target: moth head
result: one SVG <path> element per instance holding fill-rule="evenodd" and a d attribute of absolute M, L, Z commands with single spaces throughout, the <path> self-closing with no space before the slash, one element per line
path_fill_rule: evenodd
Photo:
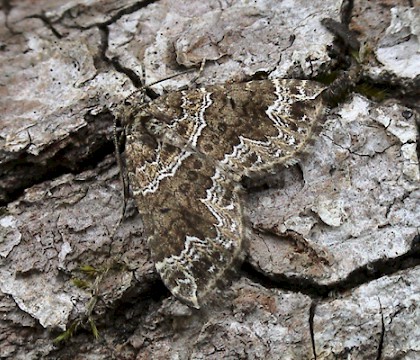
<path fill-rule="evenodd" d="M 143 108 L 148 104 L 144 100 L 144 94 L 139 91 L 137 91 L 132 94 L 123 100 L 119 102 L 110 105 L 109 109 L 114 116 L 114 118 L 118 120 L 122 127 L 126 128 L 132 124 L 137 114 L 141 112 Z"/>
<path fill-rule="evenodd" d="M 161 137 L 161 136 L 163 133 L 164 127 L 161 122 L 158 119 L 151 117 L 147 119 L 144 124 L 146 131 L 151 135 L 157 137 Z"/>

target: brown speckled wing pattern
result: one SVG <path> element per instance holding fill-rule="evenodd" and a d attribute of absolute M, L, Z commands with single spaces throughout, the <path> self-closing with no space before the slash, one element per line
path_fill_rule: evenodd
<path fill-rule="evenodd" d="M 170 93 L 142 106 L 131 106 L 125 115 L 129 120 L 126 149 L 128 173 L 132 190 L 149 236 L 149 247 L 158 272 L 171 293 L 187 305 L 199 308 L 206 296 L 240 255 L 244 241 L 245 231 L 241 200 L 243 189 L 241 182 L 245 179 L 258 181 L 275 171 L 279 166 L 293 164 L 305 148 L 319 122 L 324 116 L 324 106 L 321 94 L 325 88 L 314 81 L 276 79 L 256 81 L 239 84 L 216 85 L 197 89 Z"/>

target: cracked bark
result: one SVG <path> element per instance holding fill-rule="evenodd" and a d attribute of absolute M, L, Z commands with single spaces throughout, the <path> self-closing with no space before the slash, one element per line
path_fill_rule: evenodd
<path fill-rule="evenodd" d="M 2 2 L 0 37 L 0 103 L 2 118 L 0 122 L 0 196 L 4 206 L 0 218 L 0 355 L 4 358 L 177 358 L 204 359 L 235 358 L 266 359 L 398 358 L 411 359 L 418 357 L 420 282 L 417 117 L 418 102 L 419 62 L 414 43 L 418 11 L 407 1 L 355 2 L 349 25 L 374 53 L 365 69 L 366 83 L 386 85 L 392 90 L 386 102 L 374 102 L 356 93 L 328 115 L 328 123 L 301 164 L 278 173 L 275 186 L 250 193 L 247 204 L 252 231 L 247 262 L 209 307 L 197 313 L 173 300 L 155 273 L 147 251 L 141 220 L 133 207 L 115 234 L 122 202 L 118 171 L 112 151 L 112 119 L 108 109 L 142 85 L 184 70 L 183 65 L 199 65 L 203 57 L 210 60 L 197 81 L 200 85 L 246 80 L 256 73 L 280 77 L 312 78 L 338 66 L 327 50 L 334 38 L 319 23 L 324 17 L 339 19 L 340 1 L 280 2 L 265 0 L 247 6 L 240 2 L 191 1 L 188 5 L 167 1 L 104 1 L 81 5 L 70 1 Z M 85 320 L 94 280 L 103 278 L 96 287 L 99 299 L 92 314 L 101 339 L 94 342 L 89 325 L 82 326 L 67 343 L 56 345 L 51 341 L 77 319 Z M 149 97 L 184 87 L 196 74 L 184 74 L 149 89 Z"/>

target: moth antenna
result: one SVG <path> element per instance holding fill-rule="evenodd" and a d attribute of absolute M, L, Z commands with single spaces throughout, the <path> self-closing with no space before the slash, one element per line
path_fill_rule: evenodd
<path fill-rule="evenodd" d="M 196 81 L 201 75 L 204 69 L 206 62 L 206 58 L 203 58 L 202 62 L 201 63 L 200 67 L 197 73 L 190 82 L 191 83 L 195 83 Z"/>
<path fill-rule="evenodd" d="M 165 81 L 176 77 L 179 76 L 196 71 L 196 69 L 189 69 L 184 71 L 170 75 L 166 77 L 155 81 L 149 84 L 143 86 L 136 90 L 136 92 L 144 91 L 152 86 Z M 199 73 L 201 73 L 201 66 L 200 68 Z"/>

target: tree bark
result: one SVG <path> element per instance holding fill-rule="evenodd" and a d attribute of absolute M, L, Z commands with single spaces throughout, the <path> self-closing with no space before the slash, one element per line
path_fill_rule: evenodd
<path fill-rule="evenodd" d="M 206 63 L 202 71 L 186 73 L 154 85 L 145 95 L 148 101 L 162 93 L 195 86 L 246 81 L 256 76 L 315 79 L 341 66 L 342 55 L 331 34 L 320 23 L 326 17 L 339 21 L 346 4 L 335 0 L 293 1 L 258 0 L 254 2 L 230 1 L 95 1 L 84 4 L 73 1 L 4 2 L 0 10 L 0 199 L 3 206 L 0 215 L 0 357 L 14 359 L 239 359 L 415 359 L 420 357 L 420 255 L 420 215 L 418 123 L 420 64 L 418 35 L 419 12 L 410 1 L 357 1 L 351 8 L 350 27 L 367 50 L 363 65 L 363 87 L 328 113 L 324 128 L 299 164 L 280 170 L 273 185 L 248 192 L 245 207 L 250 228 L 245 264 L 215 292 L 214 297 L 202 310 L 191 309 L 174 299 L 156 274 L 149 252 L 141 219 L 130 199 L 126 215 L 120 224 L 123 195 L 114 153 L 112 109 L 140 87 Z M 384 90 L 386 101 L 378 100 L 378 89 Z"/>

